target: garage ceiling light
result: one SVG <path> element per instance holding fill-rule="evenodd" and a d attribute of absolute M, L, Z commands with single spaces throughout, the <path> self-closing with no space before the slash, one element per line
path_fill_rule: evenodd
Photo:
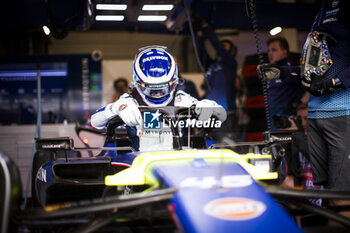
<path fill-rule="evenodd" d="M 165 21 L 167 18 L 167 16 L 163 15 L 141 15 L 138 17 L 138 21 Z"/>
<path fill-rule="evenodd" d="M 44 25 L 46 26 L 43 26 L 43 30 L 46 36 L 47 34 L 47 37 L 50 33 L 50 30 L 48 26 Z"/>
<path fill-rule="evenodd" d="M 122 21 L 124 20 L 124 16 L 122 15 L 97 15 L 95 19 L 97 20 L 95 21 Z"/>
<path fill-rule="evenodd" d="M 276 27 L 270 30 L 270 35 L 273 36 L 277 35 L 278 34 L 282 31 L 282 28 L 280 27 Z"/>
<path fill-rule="evenodd" d="M 168 11 L 172 10 L 174 6 L 171 4 L 160 4 L 156 5 L 144 5 L 142 8 L 143 11 Z"/>
<path fill-rule="evenodd" d="M 127 5 L 125 4 L 97 4 L 96 7 L 97 10 L 125 10 L 127 9 Z"/>

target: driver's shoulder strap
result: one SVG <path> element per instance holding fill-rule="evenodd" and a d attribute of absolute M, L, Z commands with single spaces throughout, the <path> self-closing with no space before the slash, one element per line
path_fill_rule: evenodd
<path fill-rule="evenodd" d="M 131 91 L 131 95 L 135 100 L 136 98 L 137 103 L 141 106 L 142 106 L 146 105 L 138 93 L 136 89 L 137 88 L 133 88 Z"/>

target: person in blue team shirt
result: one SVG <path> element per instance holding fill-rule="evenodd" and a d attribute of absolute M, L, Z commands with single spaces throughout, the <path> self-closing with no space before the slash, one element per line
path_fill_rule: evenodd
<path fill-rule="evenodd" d="M 311 94 L 308 103 L 308 120 L 307 124 L 308 140 L 310 159 L 314 181 L 315 185 L 323 185 L 327 188 L 337 190 L 350 190 L 350 87 L 350 1 L 344 0 L 325 0 L 319 1 L 321 6 L 319 12 L 316 16 L 309 37 L 316 33 L 328 34 L 327 39 L 328 54 L 332 59 L 333 63 L 325 73 L 311 73 L 310 78 L 302 74 L 302 84 L 306 90 Z M 299 69 L 301 68 L 295 67 L 284 69 L 284 67 L 261 65 L 257 70 L 264 73 L 266 79 L 286 78 Z M 304 48 L 308 48 L 309 38 L 305 44 Z"/>
<path fill-rule="evenodd" d="M 345 0 L 328 0 L 322 2 L 320 11 L 316 17 L 313 25 L 311 31 L 315 31 L 327 33 L 334 38 L 337 42 L 329 41 L 328 47 L 333 63 L 329 70 L 323 75 L 311 74 L 311 80 L 303 79 L 303 84 L 306 89 L 311 94 L 308 104 L 308 123 L 307 127 L 309 143 L 310 160 L 315 184 L 325 184 L 327 188 L 339 190 L 350 190 L 350 88 L 350 2 Z"/>
<path fill-rule="evenodd" d="M 224 40 L 220 41 L 218 37 L 206 21 L 198 16 L 194 16 L 196 27 L 201 61 L 206 69 L 207 81 L 204 86 L 205 90 L 204 98 L 211 99 L 211 100 L 215 99 L 217 103 L 224 107 L 227 112 L 228 118 L 222 130 L 213 130 L 212 135 L 215 141 L 221 141 L 225 138 L 232 140 L 236 140 L 236 137 L 233 131 L 233 125 L 238 123 L 234 119 L 236 108 L 236 97 L 235 88 L 237 73 L 237 62 L 235 58 L 237 51 L 237 47 L 229 40 Z M 205 38 L 210 42 L 216 53 L 216 59 L 211 59 L 206 50 L 204 44 Z"/>
<path fill-rule="evenodd" d="M 272 124 L 272 130 L 277 130 L 281 127 L 286 127 L 280 124 L 278 120 L 274 121 L 276 116 L 288 117 L 296 112 L 289 111 L 298 103 L 301 102 L 303 92 L 304 92 L 301 82 L 301 80 L 292 76 L 287 77 L 283 79 L 273 79 L 267 81 L 268 105 L 270 120 Z M 283 37 L 272 37 L 267 40 L 268 53 L 267 51 L 269 64 L 275 65 L 279 67 L 287 67 L 296 66 L 289 57 L 289 45 L 287 40 Z M 288 161 L 292 161 L 292 149 L 290 144 L 284 144 L 285 156 L 283 160 L 283 166 L 285 169 L 281 170 L 280 179 L 283 180 L 282 185 L 289 183 L 292 179 L 288 174 L 290 166 Z"/>
<path fill-rule="evenodd" d="M 218 103 L 220 103 L 228 112 L 236 110 L 235 97 L 235 85 L 237 66 L 237 62 L 234 56 L 236 49 L 232 42 L 228 40 L 224 40 L 220 41 L 217 36 L 209 25 L 203 20 L 202 23 L 202 27 L 198 33 L 200 38 L 199 42 L 202 55 L 201 57 L 205 67 L 207 68 L 207 76 L 209 84 Z M 204 47 L 204 39 L 208 39 L 216 52 L 216 58 L 212 60 L 207 53 Z M 207 86 L 206 91 L 205 98 L 211 99 L 213 98 Z"/>
<path fill-rule="evenodd" d="M 271 120 L 273 123 L 273 116 L 279 115 L 282 116 L 288 116 L 295 113 L 288 112 L 288 109 L 293 105 L 301 101 L 303 90 L 300 79 L 293 77 L 287 77 L 283 79 L 279 79 L 269 80 L 267 84 L 268 90 L 268 104 Z M 272 37 L 267 41 L 268 51 L 268 58 L 270 64 L 274 64 L 280 66 L 291 66 L 296 64 L 292 62 L 289 58 L 289 45 L 286 39 L 282 37 Z"/>
<path fill-rule="evenodd" d="M 217 117 L 223 123 L 226 119 L 226 113 L 225 109 L 214 101 L 206 99 L 200 101 L 193 97 L 183 91 L 177 89 L 179 81 L 177 65 L 172 55 L 168 52 L 166 47 L 158 46 L 148 46 L 150 47 L 141 48 L 135 57 L 133 65 L 133 86 L 130 94 L 126 93 L 121 96 L 117 101 L 113 102 L 98 110 L 91 117 L 91 125 L 98 129 L 103 129 L 112 118 L 117 115 L 123 120 L 126 125 L 131 145 L 136 151 L 163 150 L 167 150 L 172 149 L 172 135 L 164 133 L 160 131 L 155 131 L 153 135 L 148 134 L 144 134 L 142 126 L 143 120 L 138 106 L 149 106 L 154 108 L 167 106 L 190 107 L 194 106 L 194 110 L 198 120 L 204 121 L 213 116 Z"/>

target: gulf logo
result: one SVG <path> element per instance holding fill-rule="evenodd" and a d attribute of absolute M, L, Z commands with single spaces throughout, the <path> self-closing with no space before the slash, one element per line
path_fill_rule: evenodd
<path fill-rule="evenodd" d="M 119 111 L 120 111 L 124 110 L 127 106 L 127 104 L 122 104 L 121 106 L 120 104 Z"/>
<path fill-rule="evenodd" d="M 266 209 L 266 205 L 259 201 L 251 199 L 243 198 L 221 198 L 212 201 L 207 204 L 203 207 L 203 211 L 207 214 L 213 217 L 224 220 L 235 221 L 239 221 L 252 219 L 258 217 L 264 213 Z"/>

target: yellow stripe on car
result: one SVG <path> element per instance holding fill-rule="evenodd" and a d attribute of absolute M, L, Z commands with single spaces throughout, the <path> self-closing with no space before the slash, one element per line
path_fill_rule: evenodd
<path fill-rule="evenodd" d="M 145 185 L 145 184 L 153 186 L 158 184 L 156 179 L 151 172 L 151 165 L 158 161 L 181 160 L 192 160 L 197 158 L 210 159 L 219 159 L 223 162 L 232 162 L 240 164 L 255 180 L 260 180 L 277 179 L 277 172 L 267 172 L 249 163 L 248 164 L 249 159 L 266 159 L 271 158 L 271 155 L 265 155 L 249 153 L 250 154 L 241 155 L 227 149 L 220 149 L 216 150 L 195 150 L 173 151 L 144 152 L 137 156 L 130 167 L 118 173 L 111 175 L 105 177 L 105 184 L 109 186 L 138 185 Z"/>

